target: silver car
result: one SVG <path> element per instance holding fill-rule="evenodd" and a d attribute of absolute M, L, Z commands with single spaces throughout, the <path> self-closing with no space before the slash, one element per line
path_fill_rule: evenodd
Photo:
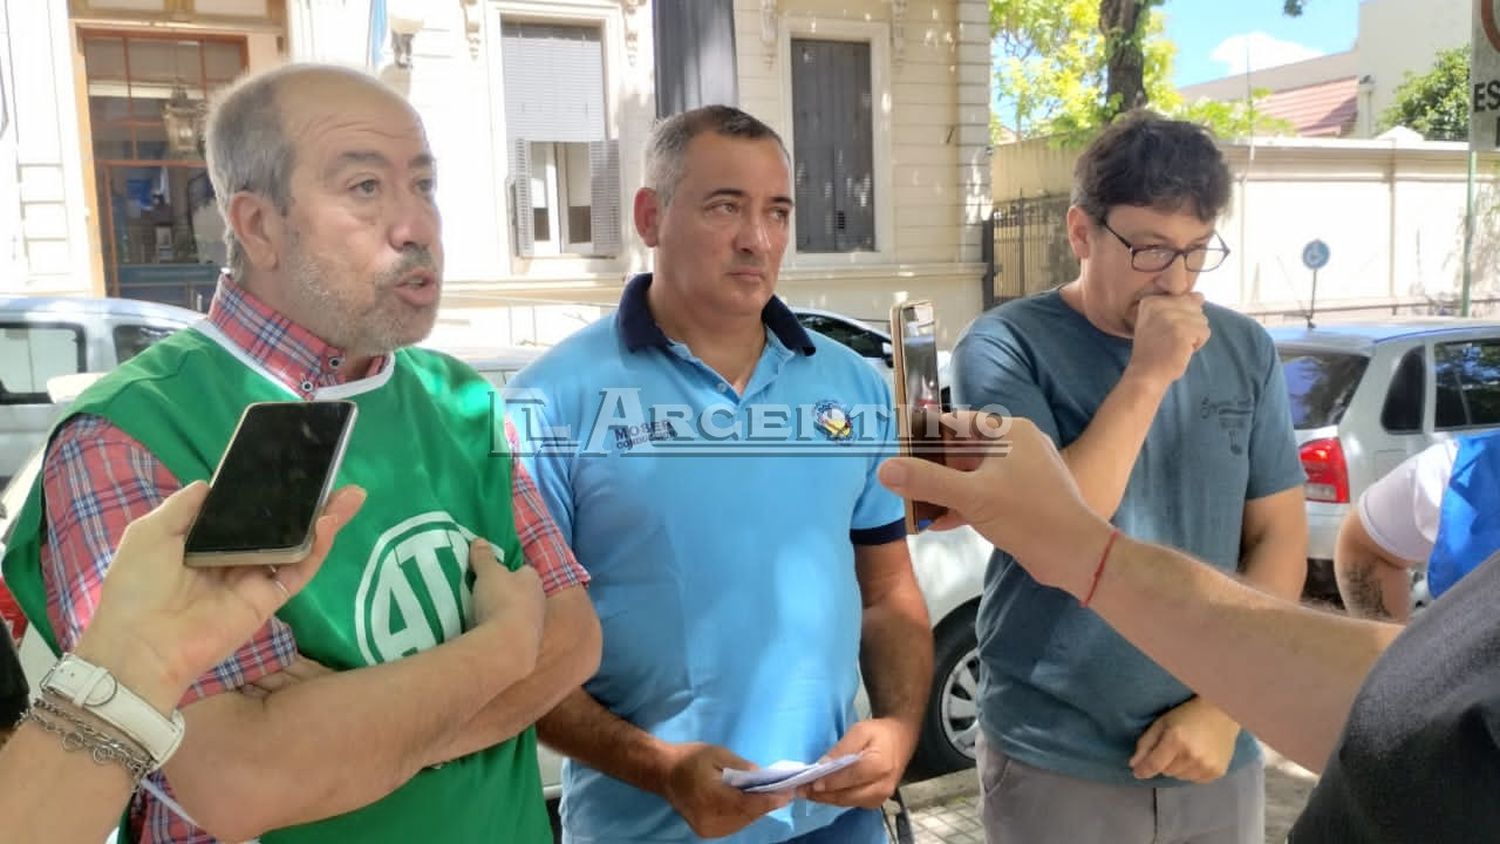
<path fill-rule="evenodd" d="M 1301 461 L 1308 477 L 1306 485 L 1309 571 L 1307 597 L 1337 602 L 1337 591 L 1332 570 L 1333 551 L 1340 524 L 1363 490 L 1408 457 L 1443 439 L 1500 427 L 1500 323 L 1458 318 L 1428 317 L 1331 324 L 1315 328 L 1279 327 L 1269 330 L 1278 348 L 1288 388 Z"/>

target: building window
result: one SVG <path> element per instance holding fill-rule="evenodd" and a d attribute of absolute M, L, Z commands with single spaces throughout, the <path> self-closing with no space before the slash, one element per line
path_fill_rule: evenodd
<path fill-rule="evenodd" d="M 516 254 L 521 257 L 574 255 L 579 256 L 616 256 L 622 248 L 621 194 L 617 141 L 607 138 L 605 80 L 601 30 L 597 27 L 503 21 L 502 28 L 508 144 L 510 149 L 511 219 Z"/>
<path fill-rule="evenodd" d="M 176 36 L 100 34 L 82 36 L 92 144 L 96 170 L 107 290 L 112 295 L 152 300 L 203 309 L 211 297 L 221 267 L 225 264 L 224 226 L 207 173 L 201 142 L 202 119 L 208 98 L 243 72 L 247 61 L 245 40 Z"/>
<path fill-rule="evenodd" d="M 592 239 L 592 195 L 589 145 L 583 143 L 531 142 L 530 159 L 531 163 L 530 194 L 532 209 L 534 244 L 544 244 L 551 253 L 591 254 L 593 250 Z"/>
<path fill-rule="evenodd" d="M 790 51 L 793 118 L 793 157 L 795 162 L 796 248 L 801 253 L 844 253 L 876 250 L 876 206 L 873 145 L 873 111 L 870 43 L 792 38 Z"/>

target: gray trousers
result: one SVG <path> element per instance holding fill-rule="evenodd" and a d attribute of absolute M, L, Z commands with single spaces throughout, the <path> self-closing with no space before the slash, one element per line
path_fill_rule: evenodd
<path fill-rule="evenodd" d="M 1214 783 L 1158 788 L 1100 783 L 1062 775 L 1027 765 L 1003 754 L 980 738 L 977 745 L 981 792 L 982 820 L 987 844 L 1265 844 L 1265 810 L 1264 770 L 1260 762 L 1244 765 Z"/>

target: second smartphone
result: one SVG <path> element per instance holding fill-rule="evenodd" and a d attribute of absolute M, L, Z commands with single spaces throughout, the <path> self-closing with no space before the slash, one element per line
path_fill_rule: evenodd
<path fill-rule="evenodd" d="M 891 312 L 894 380 L 893 387 L 901 453 L 906 456 L 916 456 L 942 463 L 944 451 L 940 418 L 943 411 L 936 340 L 936 322 L 932 303 L 923 299 L 895 305 Z M 907 533 L 917 533 L 947 511 L 939 505 L 907 499 L 906 504 Z"/>

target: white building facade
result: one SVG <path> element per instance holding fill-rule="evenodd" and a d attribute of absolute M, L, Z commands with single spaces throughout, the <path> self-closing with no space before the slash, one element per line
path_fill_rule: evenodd
<path fill-rule="evenodd" d="M 439 331 L 495 343 L 552 342 L 613 305 L 627 276 L 651 266 L 630 221 L 631 198 L 642 180 L 642 149 L 657 113 L 660 82 L 691 88 L 697 62 L 725 67 L 710 95 L 733 101 L 779 130 L 793 153 L 799 205 L 796 242 L 788 249 L 780 292 L 790 301 L 877 320 L 904 298 L 933 298 L 951 335 L 980 308 L 982 223 L 990 206 L 988 145 L 989 35 L 985 0 L 720 0 L 721 19 L 660 0 L 322 0 L 0 0 L 0 295 L 116 295 L 204 307 L 223 256 L 222 233 L 196 135 L 205 100 L 235 76 L 290 60 L 319 60 L 371 68 L 405 91 L 424 119 L 439 166 L 448 283 Z M 657 33 L 716 25 L 713 46 L 658 69 Z"/>

